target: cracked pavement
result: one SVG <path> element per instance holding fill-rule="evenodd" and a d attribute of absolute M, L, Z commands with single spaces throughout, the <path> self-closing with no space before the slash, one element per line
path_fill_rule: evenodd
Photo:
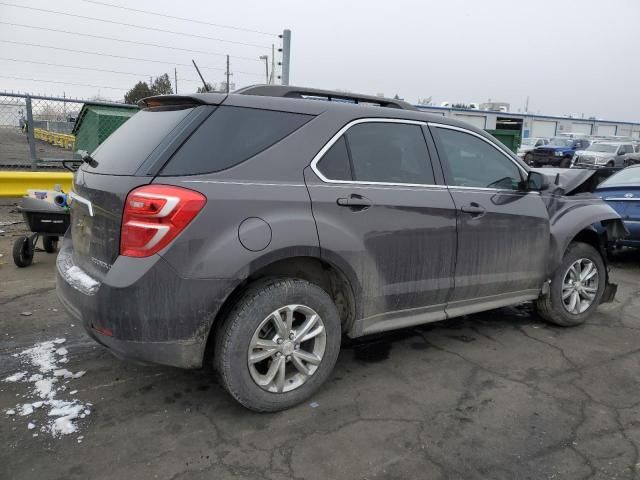
<path fill-rule="evenodd" d="M 405 479 L 640 479 L 640 252 L 623 251 L 613 260 L 612 279 L 620 285 L 615 303 L 601 306 L 587 324 L 574 328 L 553 327 L 542 322 L 528 304 L 352 341 L 346 341 L 331 379 L 317 395 L 298 407 L 277 414 L 257 414 L 241 408 L 222 391 L 210 370 L 188 371 L 155 367 L 142 367 L 122 362 L 91 341 L 59 306 L 54 289 L 54 256 L 38 251 L 33 266 L 17 270 L 10 258 L 10 245 L 25 225 L 4 226 L 0 239 L 0 379 L 21 370 L 13 354 L 44 340 L 66 337 L 70 371 L 87 370 L 87 375 L 72 382 L 81 400 L 93 403 L 93 414 L 80 424 L 80 433 L 55 439 L 43 434 L 34 439 L 25 419 L 4 414 L 28 388 L 24 383 L 0 383 L 0 479 L 78 479 L 82 478 L 191 479 L 229 478 L 250 479 Z M 6 205 L 0 208 L 0 221 L 18 218 Z"/>

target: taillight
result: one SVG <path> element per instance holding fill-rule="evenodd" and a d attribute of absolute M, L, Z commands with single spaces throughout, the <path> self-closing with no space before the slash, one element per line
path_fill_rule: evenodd
<path fill-rule="evenodd" d="M 128 194 L 125 204 L 122 224 L 120 246 L 120 254 L 124 256 L 137 257 L 146 257 L 158 252 L 176 237 L 190 222 L 205 205 L 206 199 L 201 193 L 181 187 L 162 185 L 147 185 L 133 190 Z"/>

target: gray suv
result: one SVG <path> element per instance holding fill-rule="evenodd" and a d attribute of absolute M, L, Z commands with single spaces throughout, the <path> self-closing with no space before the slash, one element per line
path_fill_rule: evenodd
<path fill-rule="evenodd" d="M 325 382 L 335 365 L 343 335 L 354 337 L 436 321 L 533 300 L 544 318 L 562 326 L 582 324 L 602 301 L 612 301 L 616 286 L 610 283 L 603 253 L 604 242 L 624 234 L 624 227 L 613 209 L 589 194 L 571 195 L 568 186 L 587 171 L 569 170 L 547 178 L 544 171 L 534 171 L 484 131 L 452 119 L 426 114 L 401 101 L 294 87 L 256 86 L 228 95 L 214 93 L 146 98 L 141 110 L 90 155 L 76 173 L 70 200 L 71 222 L 57 259 L 57 290 L 61 301 L 72 315 L 82 321 L 91 336 L 119 356 L 144 362 L 196 369 L 210 360 L 228 392 L 243 405 L 257 411 L 278 411 L 305 400 Z"/>

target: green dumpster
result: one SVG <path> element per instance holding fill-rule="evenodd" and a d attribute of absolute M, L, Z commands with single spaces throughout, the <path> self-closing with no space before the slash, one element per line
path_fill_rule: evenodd
<path fill-rule="evenodd" d="M 134 106 L 115 106 L 87 103 L 85 103 L 82 108 L 77 118 L 72 132 L 76 138 L 74 149 L 92 152 L 118 128 L 132 116 L 140 110 Z"/>
<path fill-rule="evenodd" d="M 501 142 L 512 151 L 515 153 L 520 146 L 521 138 L 521 134 L 520 130 L 496 129 L 494 130 L 487 130 L 485 131 L 493 136 Z"/>

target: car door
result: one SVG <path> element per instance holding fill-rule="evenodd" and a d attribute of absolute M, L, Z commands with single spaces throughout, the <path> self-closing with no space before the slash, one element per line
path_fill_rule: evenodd
<path fill-rule="evenodd" d="M 492 308 L 536 297 L 544 280 L 547 253 L 549 246 L 549 229 L 548 214 L 539 192 L 521 191 L 522 181 L 526 175 L 526 170 L 498 145 L 486 137 L 467 129 L 446 125 L 430 124 L 430 130 L 433 135 L 446 180 L 457 210 L 458 244 L 454 288 L 446 309 L 451 316 Z"/>
<path fill-rule="evenodd" d="M 322 257 L 355 277 L 357 319 L 350 334 L 357 335 L 437 320 L 445 318 L 444 307 L 453 284 L 456 243 L 456 211 L 447 187 L 436 181 L 423 123 L 408 120 L 358 119 L 347 125 L 321 150 L 304 174 L 312 204 L 312 211 L 317 225 Z M 437 173 L 443 178 L 438 166 Z"/>

